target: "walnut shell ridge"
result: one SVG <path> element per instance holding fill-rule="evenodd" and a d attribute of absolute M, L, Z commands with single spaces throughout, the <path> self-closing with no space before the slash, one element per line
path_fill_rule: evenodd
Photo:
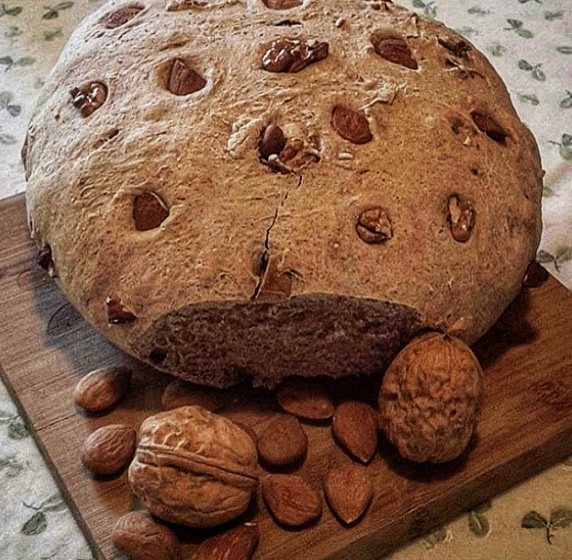
<path fill-rule="evenodd" d="M 465 451 L 475 430 L 482 391 L 482 371 L 479 362 L 469 347 L 456 337 L 430 332 L 416 337 L 401 351 L 387 369 L 384 375 L 379 395 L 379 424 L 390 442 L 395 446 L 402 457 L 415 462 L 443 463 L 456 459 Z"/>
<path fill-rule="evenodd" d="M 249 435 L 230 420 L 197 406 L 185 406 L 148 417 L 141 426 L 139 440 L 134 459 L 129 466 L 128 477 L 132 490 L 152 514 L 163 520 L 192 527 L 209 527 L 219 525 L 236 518 L 247 509 L 258 483 L 256 468 L 258 457 L 255 445 Z"/>
<path fill-rule="evenodd" d="M 470 344 L 486 332 L 516 295 L 540 241 L 542 172 L 536 141 L 518 117 L 504 83 L 484 56 L 458 33 L 390 2 L 311 0 L 285 10 L 270 9 L 263 1 L 114 0 L 92 13 L 74 32 L 41 91 L 22 152 L 28 181 L 27 202 L 31 231 L 61 289 L 87 320 L 120 348 L 161 370 L 200 383 L 225 387 L 245 380 L 270 386 L 287 376 L 372 374 L 384 369 L 401 348 L 423 328 L 452 332 Z"/>

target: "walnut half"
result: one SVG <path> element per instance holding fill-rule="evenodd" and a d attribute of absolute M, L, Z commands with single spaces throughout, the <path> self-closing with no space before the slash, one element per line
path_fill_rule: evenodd
<path fill-rule="evenodd" d="M 184 406 L 149 417 L 141 424 L 139 442 L 134 459 L 129 467 L 129 482 L 133 491 L 154 516 L 164 520 L 192 527 L 210 527 L 222 524 L 236 518 L 246 510 L 259 481 L 255 471 L 258 459 L 256 448 L 250 436 L 241 428 L 230 420 L 198 406 Z"/>

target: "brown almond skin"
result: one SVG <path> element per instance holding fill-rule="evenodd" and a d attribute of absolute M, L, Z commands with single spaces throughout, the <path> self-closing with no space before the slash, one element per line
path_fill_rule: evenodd
<path fill-rule="evenodd" d="M 137 435 L 136 430 L 124 424 L 109 424 L 96 430 L 85 439 L 81 457 L 82 462 L 86 469 L 97 475 L 110 475 L 115 474 L 127 466 L 132 457 L 135 450 Z"/>
<path fill-rule="evenodd" d="M 178 59 L 174 59 L 170 69 L 167 87 L 170 92 L 176 95 L 181 96 L 196 92 L 204 88 L 206 84 L 205 79 L 187 65 L 185 61 Z"/>
<path fill-rule="evenodd" d="M 265 477 L 262 481 L 261 486 L 264 499 L 269 510 L 277 522 L 286 526 L 297 527 L 308 524 L 319 519 L 322 513 L 322 502 L 319 494 L 305 479 L 298 475 L 273 474 Z"/>
<path fill-rule="evenodd" d="M 302 0 L 263 0 L 264 3 L 268 8 L 276 10 L 284 10 L 296 7 L 302 5 Z"/>
<path fill-rule="evenodd" d="M 400 37 L 389 36 L 378 33 L 373 36 L 371 40 L 376 53 L 387 61 L 400 65 L 409 69 L 416 70 L 419 66 L 406 42 Z"/>
<path fill-rule="evenodd" d="M 258 146 L 260 156 L 264 159 L 268 159 L 273 154 L 279 155 L 286 145 L 286 139 L 282 130 L 279 126 L 271 122 L 269 125 L 265 127 L 260 136 Z"/>
<path fill-rule="evenodd" d="M 171 410 L 183 406 L 200 406 L 212 412 L 220 410 L 226 403 L 226 396 L 223 390 L 191 383 L 180 379 L 175 379 L 168 384 L 163 393 L 162 398 L 162 405 L 165 410 Z"/>
<path fill-rule="evenodd" d="M 253 556 L 259 541 L 259 530 L 257 525 L 253 524 L 244 524 L 226 531 L 218 535 L 208 538 L 200 544 L 195 553 L 194 560 L 250 560 Z"/>
<path fill-rule="evenodd" d="M 339 105 L 333 108 L 331 119 L 331 124 L 335 131 L 343 138 L 355 144 L 364 144 L 372 140 L 372 136 L 367 119 L 362 113 L 344 106 Z"/>
<path fill-rule="evenodd" d="M 85 375 L 75 386 L 73 396 L 75 405 L 89 412 L 101 412 L 109 409 L 120 401 L 128 391 L 131 383 L 132 375 L 132 369 L 120 366 L 105 367 L 94 370 Z"/>
<path fill-rule="evenodd" d="M 111 537 L 115 547 L 132 560 L 179 560 L 181 556 L 179 542 L 174 532 L 165 525 L 158 523 L 147 511 L 132 511 L 119 518 L 113 529 Z"/>
<path fill-rule="evenodd" d="M 311 380 L 297 379 L 286 379 L 275 391 L 275 397 L 280 407 L 285 411 L 299 418 L 310 420 L 326 420 L 332 417 L 335 409 L 333 402 L 325 389 L 317 382 Z"/>
<path fill-rule="evenodd" d="M 335 515 L 345 524 L 352 524 L 362 517 L 373 497 L 374 490 L 372 480 L 366 467 L 348 460 L 333 467 L 327 474 L 324 480 L 324 491 L 327 501 Z"/>
<path fill-rule="evenodd" d="M 355 458 L 363 463 L 367 463 L 371 461 L 377 449 L 378 441 L 378 430 L 377 415 L 375 411 L 371 406 L 364 402 L 356 401 L 346 401 L 337 406 L 332 423 L 332 430 L 334 437 L 339 444 Z"/>
<path fill-rule="evenodd" d="M 260 459 L 267 465 L 273 467 L 282 467 L 295 464 L 301 462 L 306 456 L 308 448 L 308 441 L 307 436 L 299 420 L 295 417 L 291 415 L 280 415 L 268 425 L 258 437 L 257 447 Z"/>

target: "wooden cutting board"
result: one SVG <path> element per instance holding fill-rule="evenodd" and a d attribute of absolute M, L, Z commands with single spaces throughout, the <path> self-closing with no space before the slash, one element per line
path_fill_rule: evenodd
<path fill-rule="evenodd" d="M 536 473 L 572 453 L 572 295 L 551 276 L 540 287 L 524 290 L 489 334 L 474 347 L 485 370 L 485 396 L 478 432 L 467 455 L 449 465 L 432 467 L 413 465 L 399 459 L 387 443 L 381 442 L 380 451 L 368 468 L 375 481 L 375 497 L 363 520 L 353 527 L 342 527 L 325 504 L 320 522 L 303 530 L 288 530 L 278 527 L 269 516 L 259 495 L 243 519 L 259 523 L 261 536 L 256 558 L 260 560 L 307 559 L 371 560 L 380 557 L 396 547 Z M 133 507 L 125 472 L 115 478 L 93 480 L 80 465 L 80 448 L 86 436 L 98 426 L 119 421 L 138 427 L 143 418 L 159 410 L 161 391 L 171 379 L 133 361 L 103 339 L 74 311 L 50 278 L 37 266 L 27 228 L 23 195 L 0 201 L 0 371 L 7 384 L 98 559 L 109 560 L 118 557 L 109 538 L 116 519 Z M 88 417 L 75 410 L 72 400 L 73 387 L 83 374 L 101 366 L 131 364 L 135 372 L 132 390 L 119 407 L 107 415 Z M 300 470 L 319 489 L 322 477 L 332 463 L 345 457 L 332 439 L 329 425 L 304 425 L 309 439 L 309 455 Z M 259 432 L 276 409 L 270 393 L 233 392 L 234 399 L 223 413 L 250 425 Z M 333 393 L 376 398 L 371 380 L 360 380 L 352 385 L 345 381 L 332 388 Z M 206 533 L 194 530 L 181 533 L 187 558 Z"/>

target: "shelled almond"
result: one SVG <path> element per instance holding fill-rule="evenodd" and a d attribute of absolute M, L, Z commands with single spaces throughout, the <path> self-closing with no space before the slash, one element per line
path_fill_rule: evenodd
<path fill-rule="evenodd" d="M 116 548 L 133 560 L 180 560 L 180 548 L 178 539 L 175 533 L 167 526 L 158 522 L 147 511 L 132 511 L 119 518 L 112 532 L 112 541 Z"/>
<path fill-rule="evenodd" d="M 269 510 L 278 523 L 290 527 L 299 527 L 315 521 L 322 515 L 322 501 L 318 492 L 300 475 L 272 474 L 262 479 L 261 484 L 263 496 Z"/>
<path fill-rule="evenodd" d="M 378 431 L 377 416 L 375 411 L 371 406 L 364 402 L 358 401 L 345 401 L 336 408 L 333 418 L 332 425 L 332 431 L 336 441 L 356 459 L 365 464 L 370 462 L 374 455 L 377 448 L 378 440 Z"/>
<path fill-rule="evenodd" d="M 373 483 L 367 467 L 351 461 L 347 460 L 332 467 L 324 479 L 324 492 L 329 505 L 338 518 L 346 524 L 351 524 L 357 521 L 364 513 L 372 500 L 374 492 Z"/>
<path fill-rule="evenodd" d="M 298 463 L 304 459 L 307 453 L 308 445 L 308 439 L 303 427 L 297 418 L 291 415 L 278 415 L 259 435 L 257 445 L 260 459 L 267 465 L 271 467 L 281 467 L 291 465 Z"/>
<path fill-rule="evenodd" d="M 76 406 L 89 412 L 101 412 L 110 409 L 119 402 L 127 392 L 131 384 L 132 370 L 129 368 L 121 366 L 116 366 L 112 367 L 104 367 L 91 371 L 79 380 L 74 389 L 73 398 Z"/>
<path fill-rule="evenodd" d="M 250 560 L 253 556 L 259 541 L 259 530 L 257 525 L 252 523 L 245 523 L 206 539 L 201 543 L 197 549 L 193 560 Z"/>
<path fill-rule="evenodd" d="M 318 421 L 327 420 L 331 418 L 335 409 L 331 398 L 327 391 L 322 385 L 315 381 L 298 378 L 284 381 L 275 391 L 275 397 L 280 407 L 286 412 L 303 419 Z"/>
<path fill-rule="evenodd" d="M 135 448 L 137 436 L 136 431 L 132 428 L 123 424 L 110 424 L 97 429 L 85 439 L 81 457 L 82 462 L 86 469 L 97 475 L 111 475 L 117 473 L 127 466 L 133 455 Z"/>

